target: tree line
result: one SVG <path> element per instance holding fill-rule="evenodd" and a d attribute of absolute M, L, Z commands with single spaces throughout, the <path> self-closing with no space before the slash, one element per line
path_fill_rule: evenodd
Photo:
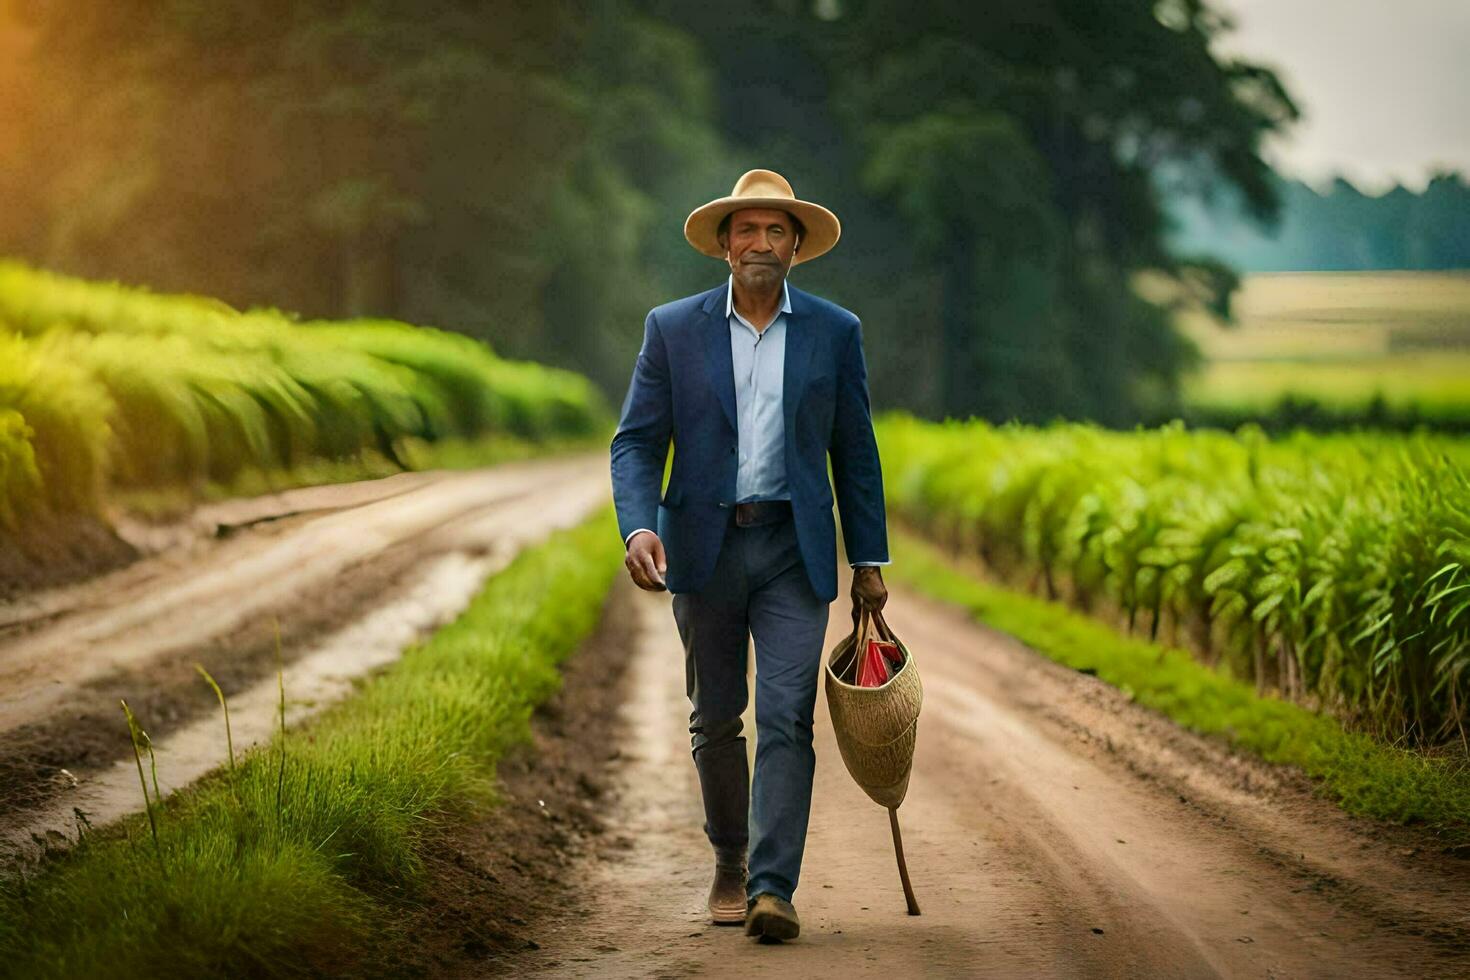
<path fill-rule="evenodd" d="M 1281 206 L 1277 222 L 1262 227 L 1241 216 L 1237 197 L 1229 187 L 1221 187 L 1210 202 L 1196 196 L 1170 201 L 1170 211 L 1179 224 L 1169 240 L 1183 250 L 1207 248 L 1242 271 L 1470 270 L 1470 185 L 1458 171 L 1442 169 L 1433 173 L 1423 191 L 1415 192 L 1397 183 L 1382 195 L 1367 195 L 1345 177 L 1337 176 L 1323 192 L 1302 181 L 1274 177 Z"/>
<path fill-rule="evenodd" d="M 615 400 L 622 398 L 648 307 L 720 282 L 725 270 L 683 243 L 682 218 L 753 165 L 775 168 L 843 218 L 844 240 L 830 256 L 794 272 L 793 283 L 828 296 L 862 316 L 875 404 L 921 413 L 1035 421 L 1064 416 L 1121 425 L 1177 405 L 1179 374 L 1199 357 L 1163 308 L 1137 297 L 1128 284 L 1138 269 L 1160 269 L 1222 309 L 1236 280 L 1227 265 L 1167 244 L 1166 194 L 1223 183 L 1256 218 L 1275 215 L 1281 193 L 1258 147 L 1299 113 L 1270 70 L 1210 50 L 1231 22 L 1207 0 L 1081 0 L 901 3 L 890 0 L 763 0 L 729 9 L 654 0 L 561 0 L 532 5 L 496 0 L 457 0 L 425 7 L 402 0 L 187 0 L 66 6 L 11 0 L 0 5 L 8 56 L 0 70 L 0 142 L 14 150 L 0 178 L 0 251 L 74 274 L 136 282 L 327 317 L 369 314 L 443 326 L 484 339 L 503 354 L 584 371 Z"/>

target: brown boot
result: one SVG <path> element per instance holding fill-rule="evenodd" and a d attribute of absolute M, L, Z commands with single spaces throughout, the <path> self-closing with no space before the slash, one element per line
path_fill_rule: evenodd
<path fill-rule="evenodd" d="M 746 898 L 747 866 L 743 857 L 717 859 L 714 880 L 709 894 L 708 905 L 712 922 L 717 925 L 739 925 L 745 921 L 747 905 Z"/>
<path fill-rule="evenodd" d="M 762 942 L 779 942 L 796 938 L 799 934 L 800 926 L 797 914 L 791 903 L 771 893 L 762 893 L 755 898 L 746 916 L 746 935 L 760 938 Z"/>

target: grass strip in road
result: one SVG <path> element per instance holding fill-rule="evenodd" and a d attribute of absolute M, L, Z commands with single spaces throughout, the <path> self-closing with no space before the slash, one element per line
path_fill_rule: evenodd
<path fill-rule="evenodd" d="M 530 712 L 560 687 L 559 666 L 596 627 L 621 554 L 610 506 L 586 522 L 524 552 L 486 584 L 462 616 L 365 682 L 352 697 L 241 759 L 233 775 L 223 770 L 164 801 L 158 812 L 158 849 L 142 814 L 88 837 L 70 852 L 49 858 L 30 878 L 0 881 L 0 977 L 88 977 L 370 975 L 382 965 L 376 956 L 397 942 L 395 914 L 420 895 L 426 878 L 420 856 L 429 839 L 493 804 L 495 763 L 508 746 L 528 737 Z"/>
<path fill-rule="evenodd" d="M 1188 652 L 1127 636 L 1064 605 L 982 582 L 930 542 L 889 526 L 893 564 L 885 569 L 886 578 L 964 608 L 978 620 L 1013 636 L 1053 660 L 1112 684 L 1138 703 L 1158 711 L 1189 730 L 1218 737 L 1269 762 L 1297 767 L 1318 781 L 1319 789 L 1351 812 L 1398 823 L 1419 823 L 1432 828 L 1447 847 L 1470 847 L 1470 771 L 1463 763 L 1389 746 L 1292 703 L 1258 695 L 1253 687 L 1199 663 Z"/>

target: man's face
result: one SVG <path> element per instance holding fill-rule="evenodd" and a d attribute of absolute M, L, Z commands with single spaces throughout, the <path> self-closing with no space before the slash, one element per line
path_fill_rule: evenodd
<path fill-rule="evenodd" d="M 746 288 L 763 292 L 779 286 L 789 270 L 797 243 L 794 223 L 787 211 L 776 209 L 751 208 L 738 210 L 731 214 L 727 242 L 727 260 L 735 278 Z"/>

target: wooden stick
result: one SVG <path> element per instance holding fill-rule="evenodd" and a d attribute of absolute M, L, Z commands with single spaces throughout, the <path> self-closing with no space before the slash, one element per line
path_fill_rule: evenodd
<path fill-rule="evenodd" d="M 921 914 L 910 881 L 905 859 L 896 808 L 888 808 L 898 867 L 907 905 L 908 915 L 916 916 Z"/>

